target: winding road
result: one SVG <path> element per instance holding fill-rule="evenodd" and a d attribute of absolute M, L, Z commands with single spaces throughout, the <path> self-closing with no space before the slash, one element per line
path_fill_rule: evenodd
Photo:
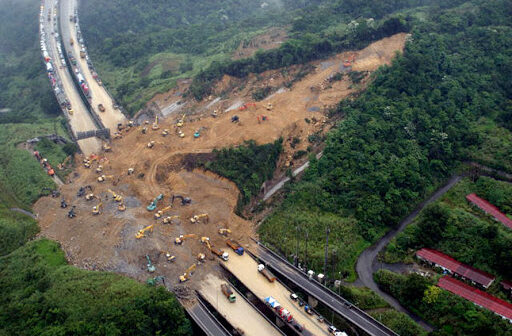
<path fill-rule="evenodd" d="M 402 306 L 396 299 L 381 290 L 373 279 L 373 273 L 379 268 L 376 259 L 378 254 L 390 241 L 393 238 L 415 219 L 424 207 L 438 199 L 448 191 L 463 178 L 457 175 L 450 178 L 447 183 L 432 194 L 429 198 L 418 205 L 415 210 L 400 222 L 398 227 L 390 231 L 375 244 L 363 251 L 357 261 L 356 270 L 361 283 L 378 294 L 392 306 L 399 311 L 407 314 L 423 327 L 426 331 L 433 331 L 432 327 Z"/>

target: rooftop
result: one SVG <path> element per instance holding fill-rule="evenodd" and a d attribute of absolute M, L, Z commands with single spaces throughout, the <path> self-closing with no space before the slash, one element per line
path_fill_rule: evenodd
<path fill-rule="evenodd" d="M 498 221 L 502 223 L 508 227 L 512 229 L 512 219 L 509 218 L 496 207 L 484 199 L 480 198 L 475 194 L 473 193 L 466 196 L 467 201 L 475 205 L 485 212 L 494 217 Z"/>

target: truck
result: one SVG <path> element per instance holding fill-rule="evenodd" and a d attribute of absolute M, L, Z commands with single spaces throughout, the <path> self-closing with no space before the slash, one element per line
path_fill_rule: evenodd
<path fill-rule="evenodd" d="M 222 285 L 221 283 L 221 290 L 222 292 L 231 303 L 233 303 L 236 301 L 236 297 L 229 285 L 223 283 Z"/>
<path fill-rule="evenodd" d="M 105 112 L 105 106 L 104 108 L 103 104 L 99 103 L 101 104 L 98 104 L 98 108 L 100 112 Z"/>
<path fill-rule="evenodd" d="M 80 52 L 80 56 L 81 58 L 85 58 L 86 56 L 85 50 L 83 49 L 81 49 Z"/>
<path fill-rule="evenodd" d="M 263 264 L 259 264 L 258 267 L 258 271 L 266 277 L 269 282 L 273 282 L 277 279 L 276 278 L 271 272 L 267 270 Z"/>
<path fill-rule="evenodd" d="M 232 240 L 228 239 L 226 242 L 227 246 L 228 246 L 233 249 L 235 253 L 239 254 L 240 256 L 244 254 L 244 248 L 240 246 L 240 244 Z"/>
<path fill-rule="evenodd" d="M 290 312 L 282 307 L 280 307 L 277 311 L 278 315 L 285 321 L 289 323 L 292 323 L 293 321 L 293 317 Z"/>
<path fill-rule="evenodd" d="M 228 261 L 229 257 L 229 255 L 228 253 L 223 251 L 220 249 L 213 247 L 212 246 L 211 251 L 212 253 L 216 255 L 220 258 L 225 261 Z"/>
<path fill-rule="evenodd" d="M 73 46 L 74 44 L 74 42 L 73 38 L 70 38 L 70 45 Z"/>

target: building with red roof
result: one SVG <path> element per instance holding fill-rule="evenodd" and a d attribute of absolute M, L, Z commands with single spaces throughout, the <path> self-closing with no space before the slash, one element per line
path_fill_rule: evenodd
<path fill-rule="evenodd" d="M 512 322 L 512 304 L 491 295 L 449 276 L 444 276 L 439 279 L 438 286 L 472 302 L 479 306 L 489 310 L 506 319 Z"/>
<path fill-rule="evenodd" d="M 509 218 L 498 209 L 498 208 L 487 201 L 479 197 L 474 193 L 473 193 L 466 196 L 466 200 L 479 208 L 483 211 L 490 215 L 503 224 L 512 229 L 512 219 Z"/>
<path fill-rule="evenodd" d="M 473 284 L 478 285 L 486 289 L 492 284 L 496 277 L 486 272 L 476 269 L 468 265 L 464 264 L 449 256 L 439 251 L 432 249 L 424 248 L 417 251 L 416 254 L 417 258 L 434 266 L 438 267 L 451 274 L 469 281 Z"/>
<path fill-rule="evenodd" d="M 505 280 L 504 280 L 500 283 L 504 291 L 511 297 L 512 297 L 512 282 Z"/>

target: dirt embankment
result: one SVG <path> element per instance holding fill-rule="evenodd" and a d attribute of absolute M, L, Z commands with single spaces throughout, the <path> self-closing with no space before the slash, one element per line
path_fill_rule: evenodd
<path fill-rule="evenodd" d="M 201 102 L 185 100 L 176 94 L 186 86 L 186 82 L 170 93 L 156 97 L 154 101 L 163 110 L 174 104 L 181 107 L 168 113 L 169 117 L 160 123 L 158 130 L 152 130 L 149 123 L 146 134 L 141 133 L 144 125 L 123 131 L 123 137 L 112 142 L 112 152 L 103 153 L 97 161 L 93 161 L 90 168 L 80 167 L 72 177 L 72 181 L 61 188 L 62 195 L 75 209 L 78 217 L 67 219 L 68 209 L 61 209 L 59 200 L 46 197 L 39 200 L 34 206 L 41 228 L 41 235 L 59 241 L 73 264 L 90 269 L 110 270 L 142 280 L 155 275 L 165 275 L 168 286 L 176 284 L 180 275 L 195 261 L 198 253 L 206 254 L 206 261 L 198 265 L 195 273 L 187 285 L 197 289 L 198 280 L 211 272 L 216 272 L 214 258 L 200 241 L 199 237 L 208 236 L 214 246 L 226 250 L 225 237 L 218 233 L 218 228 L 230 228 L 233 233 L 229 236 L 243 244 L 249 244 L 249 237 L 255 235 L 253 224 L 235 215 L 234 210 L 239 192 L 233 183 L 214 174 L 192 168 L 189 154 L 209 155 L 212 149 L 241 144 L 245 140 L 253 139 L 260 143 L 268 143 L 282 136 L 285 140 L 285 152 L 280 160 L 280 166 L 294 165 L 293 155 L 311 145 L 308 136 L 325 134 L 331 126 L 325 111 L 346 97 L 365 87 L 370 76 L 365 77 L 359 85 L 353 85 L 348 76 L 334 82 L 330 79 L 335 73 L 351 71 L 342 64 L 349 56 L 354 55 L 353 68 L 359 71 L 374 71 L 377 65 L 389 63 L 396 52 L 403 48 L 406 36 L 399 34 L 373 44 L 364 50 L 337 55 L 327 60 L 315 62 L 306 67 L 294 67 L 288 72 L 277 70 L 244 79 L 226 78 L 214 89 L 219 98 L 211 97 Z M 145 206 L 160 193 L 165 197 L 158 203 L 157 210 L 169 206 L 172 195 L 181 195 L 192 198 L 192 204 L 181 206 L 179 199 L 163 216 L 179 215 L 169 225 L 153 218 L 155 211 L 147 211 Z M 254 89 L 271 86 L 274 93 L 265 100 L 241 109 L 244 104 L 251 101 Z M 78 188 L 90 184 L 97 199 L 89 201 L 77 196 Z M 123 196 L 126 211 L 120 212 L 108 189 Z M 187 240 L 180 246 L 174 245 L 174 239 L 181 234 L 197 234 L 196 238 Z M 150 257 L 158 270 L 153 274 L 147 273 L 145 255 Z M 137 231 L 154 223 L 152 232 L 148 231 L 145 238 L 135 239 Z M 208 214 L 208 222 L 191 223 L 190 218 L 200 214 Z M 95 170 L 101 164 L 107 181 L 98 182 Z M 101 203 L 101 215 L 92 215 L 92 207 Z M 177 257 L 174 263 L 166 262 L 165 251 Z M 175 123 L 185 113 L 184 126 L 178 127 Z M 284 85 L 295 79 L 291 89 L 284 89 Z M 164 129 L 169 129 L 169 136 L 161 136 Z M 297 75 L 305 69 L 310 69 L 309 73 Z M 240 122 L 230 121 L 236 114 Z M 128 168 L 133 168 L 135 173 L 128 175 Z M 146 147 L 153 140 L 153 148 Z M 192 136 L 197 131 L 200 137 Z M 269 102 L 273 107 L 267 110 Z"/>

